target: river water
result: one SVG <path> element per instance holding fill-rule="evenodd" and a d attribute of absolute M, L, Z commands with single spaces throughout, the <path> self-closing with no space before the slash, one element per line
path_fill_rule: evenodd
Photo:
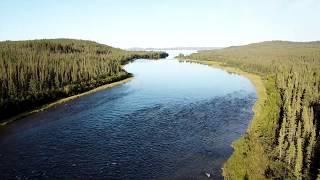
<path fill-rule="evenodd" d="M 249 80 L 243 77 L 204 65 L 180 62 L 173 57 L 180 53 L 188 54 L 194 51 L 169 51 L 170 56 L 164 60 L 137 60 L 125 66 L 126 70 L 134 74 L 134 79 L 128 83 L 82 97 L 42 112 L 32 115 L 0 129 L 0 179 L 146 179 L 208 179 L 206 173 L 210 174 L 210 179 L 221 179 L 221 168 L 232 152 L 231 143 L 244 133 L 253 114 L 251 109 L 256 99 L 256 93 L 254 87 Z"/>

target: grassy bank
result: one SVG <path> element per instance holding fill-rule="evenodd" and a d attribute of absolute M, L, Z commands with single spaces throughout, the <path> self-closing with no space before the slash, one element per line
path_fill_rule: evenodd
<path fill-rule="evenodd" d="M 320 78 L 319 74 L 320 68 L 320 42 L 314 42 L 304 43 L 294 42 L 272 41 L 243 46 L 231 47 L 218 50 L 204 51 L 180 58 L 185 59 L 192 59 L 196 61 L 221 67 L 232 72 L 237 72 L 248 77 L 255 85 L 257 89 L 259 98 L 254 107 L 255 114 L 245 135 L 233 143 L 234 152 L 224 166 L 223 174 L 226 179 L 316 179 L 319 175 L 319 169 L 320 165 L 319 156 L 319 143 L 320 91 Z"/>
<path fill-rule="evenodd" d="M 251 155 L 251 159 L 246 160 L 241 156 L 248 152 L 249 147 L 245 147 L 246 144 L 248 144 L 247 139 L 248 135 L 246 134 L 232 144 L 233 149 L 234 147 L 234 152 L 232 156 L 228 161 L 228 162 L 224 164 L 223 171 L 223 175 L 228 179 L 243 179 L 247 167 L 246 163 L 251 163 L 253 167 L 262 166 L 255 163 L 268 164 L 264 161 L 268 161 L 264 153 L 263 148 L 259 147 L 261 144 L 250 143 L 250 148 L 254 147 L 259 154 Z M 230 73 L 235 73 L 247 77 L 254 85 L 257 92 L 258 98 L 253 108 L 254 116 L 247 130 L 247 134 L 251 129 L 255 129 L 251 126 L 255 126 L 257 120 L 260 119 L 263 112 L 263 107 L 265 102 L 267 98 L 266 88 L 262 79 L 262 77 L 256 74 L 246 72 L 236 67 L 232 67 L 225 64 L 225 63 L 213 61 L 203 60 L 198 60 L 184 59 L 183 61 L 198 63 L 208 65 L 215 68 L 219 68 L 225 70 Z M 232 176 L 229 175 L 233 169 L 237 169 L 237 171 L 241 171 L 240 175 L 236 172 L 232 172 Z M 263 179 L 264 177 L 257 174 L 254 176 Z M 245 167 L 242 170 L 241 167 Z"/>

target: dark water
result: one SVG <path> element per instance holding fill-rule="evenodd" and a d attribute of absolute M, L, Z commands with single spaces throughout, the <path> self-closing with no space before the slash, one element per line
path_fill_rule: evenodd
<path fill-rule="evenodd" d="M 186 63 L 180 63 L 172 57 L 179 52 L 173 52 L 167 60 L 154 61 L 148 60 L 138 60 L 126 66 L 127 71 L 131 72 L 136 76 L 131 82 L 106 90 L 80 98 L 26 118 L 1 129 L 0 134 L 0 179 L 101 179 L 209 179 L 204 173 L 210 173 L 213 180 L 221 178 L 221 169 L 223 162 L 233 153 L 229 144 L 244 133 L 252 114 L 251 108 L 256 99 L 254 87 L 246 78 L 202 65 Z"/>

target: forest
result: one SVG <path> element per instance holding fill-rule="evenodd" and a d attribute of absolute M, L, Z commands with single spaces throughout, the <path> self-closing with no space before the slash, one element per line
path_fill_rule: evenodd
<path fill-rule="evenodd" d="M 320 42 L 298 42 L 276 41 L 265 42 L 252 44 L 241 46 L 236 46 L 215 50 L 201 51 L 185 57 L 180 54 L 180 58 L 189 59 L 200 62 L 214 62 L 226 67 L 234 67 L 246 72 L 258 75 L 262 78 L 263 85 L 266 91 L 266 98 L 259 98 L 255 105 L 257 110 L 245 135 L 232 144 L 234 151 L 232 155 L 223 167 L 223 174 L 226 179 L 320 179 L 320 119 Z"/>
<path fill-rule="evenodd" d="M 122 65 L 130 61 L 138 58 L 155 59 L 164 58 L 168 56 L 166 52 L 127 51 L 90 41 L 67 39 L 44 39 L 42 40 L 14 41 L 0 41 L 0 115 L 1 113 L 0 121 L 23 112 L 31 110 L 53 101 L 89 90 L 99 86 L 121 80 L 133 76 L 122 69 Z"/>

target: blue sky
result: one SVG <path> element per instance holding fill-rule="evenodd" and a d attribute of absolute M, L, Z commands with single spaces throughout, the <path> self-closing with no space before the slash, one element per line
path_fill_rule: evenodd
<path fill-rule="evenodd" d="M 184 46 L 209 46 L 218 47 L 244 44 L 268 40 L 314 41 L 320 39 L 320 0 L 314 0 L 212 0 L 87 0 L 0 0 L 0 40 L 17 40 L 51 38 L 74 38 L 91 40 L 121 48 L 136 47 L 161 47 Z"/>

